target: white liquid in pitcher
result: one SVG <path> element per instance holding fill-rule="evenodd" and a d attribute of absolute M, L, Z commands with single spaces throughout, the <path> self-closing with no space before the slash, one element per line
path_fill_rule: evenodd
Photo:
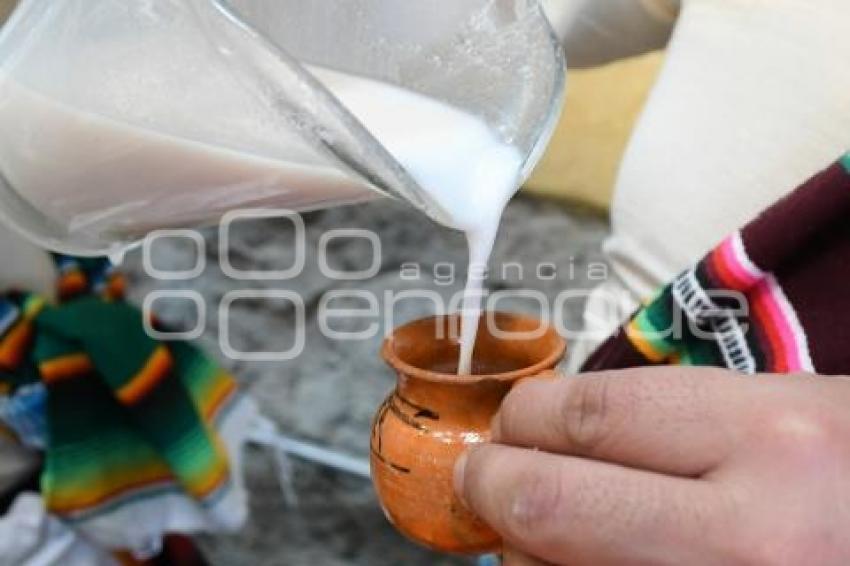
<path fill-rule="evenodd" d="M 8 180 L 34 207 L 72 229 L 136 235 L 157 227 L 194 225 L 215 218 L 215 214 L 238 208 L 268 206 L 297 210 L 335 203 L 362 201 L 376 194 L 370 187 L 340 171 L 298 136 L 258 121 L 246 126 L 241 98 L 244 93 L 230 92 L 221 85 L 195 91 L 198 113 L 247 132 L 245 146 L 259 148 L 255 153 L 171 135 L 83 111 L 6 78 L 0 82 L 0 122 L 5 128 L 0 140 L 0 167 Z M 502 143 L 481 119 L 438 101 L 388 84 L 321 69 L 310 69 L 318 77 L 411 174 L 451 217 L 453 227 L 467 233 L 471 266 L 485 264 L 490 255 L 503 209 L 517 187 L 521 158 L 515 149 Z M 470 373 L 473 347 L 478 325 L 483 281 L 471 269 L 463 307 L 459 373 Z M 124 88 L 120 74 L 102 81 L 101 89 Z M 152 108 L 145 112 L 169 116 L 169 108 Z"/>

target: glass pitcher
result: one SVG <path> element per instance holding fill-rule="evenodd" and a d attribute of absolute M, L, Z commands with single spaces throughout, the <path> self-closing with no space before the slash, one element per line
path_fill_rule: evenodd
<path fill-rule="evenodd" d="M 78 255 L 118 254 L 155 229 L 213 225 L 228 210 L 263 207 L 308 210 L 387 196 L 407 201 L 438 222 L 452 225 L 450 216 L 320 79 L 321 73 L 334 72 L 379 82 L 421 95 L 477 116 L 505 143 L 516 149 L 523 158 L 522 181 L 537 162 L 556 122 L 565 80 L 563 53 L 537 0 L 275 0 L 22 0 L 0 35 L 0 217 L 45 248 Z"/>

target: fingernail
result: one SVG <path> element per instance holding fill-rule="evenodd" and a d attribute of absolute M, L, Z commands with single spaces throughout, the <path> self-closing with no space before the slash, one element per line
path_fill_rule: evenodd
<path fill-rule="evenodd" d="M 465 452 L 460 455 L 455 464 L 453 472 L 453 482 L 454 490 L 458 497 L 463 501 L 464 495 L 465 469 L 468 458 L 468 452 Z"/>

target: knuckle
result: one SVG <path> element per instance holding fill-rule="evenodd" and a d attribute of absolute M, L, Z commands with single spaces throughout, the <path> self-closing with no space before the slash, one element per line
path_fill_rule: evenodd
<path fill-rule="evenodd" d="M 785 532 L 779 537 L 777 531 L 749 538 L 747 544 L 742 543 L 738 544 L 732 562 L 741 566 L 796 566 L 802 564 L 809 564 L 824 563 L 816 558 L 823 555 L 823 540 L 815 533 L 804 530 L 795 532 Z"/>
<path fill-rule="evenodd" d="M 832 455 L 839 456 L 844 453 L 846 442 L 845 435 L 836 421 L 829 413 L 818 408 L 801 403 L 791 403 L 776 409 L 769 411 L 767 415 L 767 425 L 764 429 L 766 436 L 765 440 L 787 457 L 807 460 L 810 456 L 822 460 Z"/>
<path fill-rule="evenodd" d="M 611 379 L 599 376 L 583 378 L 577 378 L 573 380 L 560 408 L 560 421 L 562 425 L 562 432 L 570 444 L 578 450 L 584 452 L 590 452 L 604 441 L 605 437 L 610 433 L 611 423 L 611 408 L 610 397 Z"/>

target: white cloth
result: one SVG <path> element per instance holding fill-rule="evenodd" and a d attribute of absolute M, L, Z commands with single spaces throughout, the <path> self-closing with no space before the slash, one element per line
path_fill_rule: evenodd
<path fill-rule="evenodd" d="M 722 238 L 842 155 L 850 146 L 850 70 L 844 62 L 850 57 L 850 2 L 842 0 L 686 0 L 669 46 L 667 62 L 633 135 L 621 167 L 612 210 L 613 235 L 604 246 L 616 275 L 590 299 L 584 319 L 593 336 L 576 344 L 572 369 L 599 344 L 599 336 L 611 333 L 624 318 L 623 309 L 610 309 L 607 301 L 614 295 L 634 308 L 679 271 L 694 263 Z"/>
<path fill-rule="evenodd" d="M 23 493 L 16 498 L 6 515 L 0 517 L 0 566 L 118 566 L 116 561 L 110 555 L 91 544 L 65 523 L 47 514 L 42 500 L 37 494 Z"/>

